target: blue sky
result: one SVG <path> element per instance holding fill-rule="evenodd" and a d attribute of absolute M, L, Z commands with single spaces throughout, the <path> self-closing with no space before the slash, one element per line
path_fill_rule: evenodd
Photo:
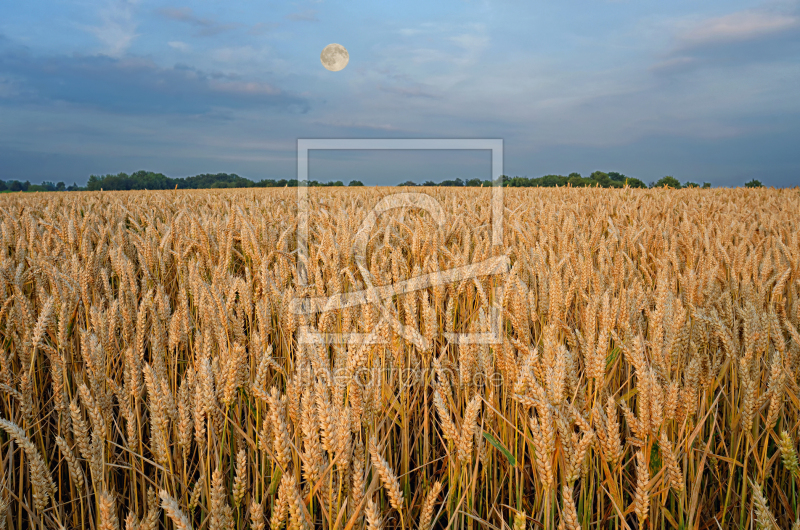
<path fill-rule="evenodd" d="M 680 179 L 732 187 L 755 177 L 775 187 L 800 184 L 800 1 L 656 1 L 598 0 L 385 2 L 168 0 L 25 1 L 0 3 L 0 179 L 86 183 L 89 175 L 146 169 L 177 177 L 209 172 L 231 172 L 254 179 L 296 176 L 296 138 L 503 138 L 505 174 L 525 176 L 616 171 L 650 182 L 668 174 Z M 320 180 L 359 178 L 368 184 L 395 184 L 404 180 L 489 177 L 489 152 L 317 152 L 310 157 L 310 178 Z M 320 50 L 333 41 L 347 47 L 351 61 L 343 71 L 329 72 L 320 64 Z"/>

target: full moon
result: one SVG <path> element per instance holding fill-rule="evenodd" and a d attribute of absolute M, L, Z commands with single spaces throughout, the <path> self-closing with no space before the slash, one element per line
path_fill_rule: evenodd
<path fill-rule="evenodd" d="M 349 61 L 349 55 L 346 49 L 341 44 L 331 43 L 322 50 L 320 57 L 323 66 L 330 71 L 339 71 L 345 68 Z"/>

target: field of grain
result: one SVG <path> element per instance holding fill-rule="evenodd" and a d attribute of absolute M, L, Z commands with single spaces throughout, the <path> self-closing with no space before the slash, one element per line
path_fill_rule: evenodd
<path fill-rule="evenodd" d="M 384 212 L 366 236 L 366 270 L 359 268 L 353 249 L 359 227 L 375 204 L 398 188 L 311 188 L 306 285 L 298 287 L 297 193 L 294 189 L 20 194 L 0 196 L 0 528 L 183 529 L 322 529 L 798 528 L 800 307 L 800 192 L 793 190 L 701 190 L 505 189 L 504 242 L 493 247 L 489 189 L 420 188 L 442 206 L 448 221 L 439 226 L 427 212 L 408 207 Z M 382 287 L 500 256 L 509 258 L 502 271 L 388 296 L 380 301 L 315 313 L 296 311 L 292 301 Z M 372 334 L 386 341 L 307 344 L 298 339 L 306 326 L 327 333 Z M 450 333 L 489 333 L 493 314 L 500 318 L 500 344 L 468 344 Z"/>

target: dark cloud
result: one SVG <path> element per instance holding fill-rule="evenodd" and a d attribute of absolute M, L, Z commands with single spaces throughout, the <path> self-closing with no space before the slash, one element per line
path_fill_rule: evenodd
<path fill-rule="evenodd" d="M 24 48 L 10 49 L 0 46 L 0 76 L 9 77 L 15 81 L 14 95 L 0 96 L 0 103 L 21 104 L 45 104 L 58 101 L 114 112 L 140 114 L 207 114 L 218 108 L 237 109 L 259 107 L 269 107 L 304 113 L 309 107 L 307 99 L 283 91 L 266 82 L 244 79 L 239 76 L 206 72 L 184 65 L 177 65 L 172 68 L 161 68 L 150 60 L 138 58 L 113 58 L 106 56 L 35 56 Z"/>
<path fill-rule="evenodd" d="M 184 7 L 182 8 L 162 8 L 156 12 L 163 17 L 172 20 L 185 23 L 198 28 L 194 36 L 206 37 L 213 36 L 238 27 L 236 24 L 224 23 L 208 18 L 200 17 L 194 14 L 191 8 Z"/>

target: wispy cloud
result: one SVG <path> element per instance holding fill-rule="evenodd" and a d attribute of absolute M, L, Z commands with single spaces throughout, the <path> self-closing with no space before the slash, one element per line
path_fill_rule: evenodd
<path fill-rule="evenodd" d="M 486 48 L 489 42 L 488 36 L 482 33 L 464 33 L 450 37 L 450 40 L 469 52 L 478 52 Z"/>
<path fill-rule="evenodd" d="M 404 36 L 414 36 L 418 35 L 423 32 L 422 31 L 421 29 L 417 28 L 402 28 L 398 30 L 397 29 L 397 33 Z"/>
<path fill-rule="evenodd" d="M 210 55 L 215 60 L 228 65 L 235 65 L 244 63 L 251 64 L 262 63 L 268 57 L 269 51 L 269 47 L 263 46 L 255 47 L 251 45 L 243 46 L 232 46 L 215 49 Z"/>
<path fill-rule="evenodd" d="M 441 96 L 425 90 L 418 86 L 386 86 L 380 83 L 375 87 L 379 90 L 387 93 L 410 97 L 419 97 L 435 99 L 441 98 Z"/>
<path fill-rule="evenodd" d="M 208 79 L 208 85 L 209 89 L 215 92 L 230 95 L 253 96 L 276 96 L 281 94 L 280 90 L 269 83 L 253 81 L 227 80 L 225 79 Z"/>
<path fill-rule="evenodd" d="M 311 122 L 311 125 L 337 128 L 340 129 L 357 129 L 387 131 L 397 131 L 401 130 L 400 128 L 387 123 L 378 123 L 380 124 L 340 119 L 333 119 L 331 120 L 319 120 Z"/>
<path fill-rule="evenodd" d="M 691 48 L 702 45 L 746 41 L 782 34 L 787 31 L 800 29 L 800 17 L 789 14 L 780 14 L 764 12 L 753 10 L 746 10 L 704 20 L 677 35 L 678 48 Z"/>
<path fill-rule="evenodd" d="M 112 56 L 119 56 L 125 53 L 139 35 L 136 32 L 138 25 L 134 18 L 136 6 L 139 0 L 111 0 L 106 2 L 99 8 L 98 13 L 100 23 L 96 25 L 83 25 L 83 29 L 94 35 L 103 45 L 103 53 Z"/>
<path fill-rule="evenodd" d="M 277 23 L 271 23 L 259 22 L 250 27 L 248 31 L 248 35 L 262 35 L 267 33 L 278 27 L 280 25 Z"/>
<path fill-rule="evenodd" d="M 188 51 L 192 48 L 186 43 L 181 41 L 169 41 L 168 44 L 171 48 L 176 49 L 180 51 Z"/>
<path fill-rule="evenodd" d="M 690 20 L 680 20 L 674 23 L 672 39 L 672 45 L 661 55 L 661 60 L 651 67 L 651 72 L 668 75 L 696 69 L 702 67 L 718 67 L 740 66 L 747 63 L 765 63 L 780 60 L 793 53 L 793 47 L 786 45 L 800 42 L 800 17 L 792 13 L 778 13 L 755 9 L 750 9 L 731 13 L 721 16 Z"/>
<path fill-rule="evenodd" d="M 481 73 L 477 70 L 484 70 L 486 65 L 476 70 L 492 40 L 484 23 L 426 22 L 411 26 L 407 26 L 394 30 L 406 38 L 395 39 L 381 49 L 382 61 L 369 75 L 375 82 L 371 85 L 381 92 L 415 99 L 419 101 L 441 99 L 444 94 L 451 93 L 459 86 L 468 87 L 467 91 L 472 91 L 476 83 L 481 83 Z M 461 95 L 465 90 L 457 90 Z"/>
<path fill-rule="evenodd" d="M 205 37 L 214 36 L 237 27 L 237 24 L 225 23 L 209 18 L 197 16 L 191 8 L 185 7 L 179 8 L 164 8 L 157 10 L 158 14 L 165 18 L 176 21 L 185 23 L 198 28 L 194 36 Z"/>
<path fill-rule="evenodd" d="M 316 15 L 317 11 L 310 9 L 306 9 L 306 10 L 299 12 L 288 14 L 285 18 L 292 21 L 319 21 Z"/>

